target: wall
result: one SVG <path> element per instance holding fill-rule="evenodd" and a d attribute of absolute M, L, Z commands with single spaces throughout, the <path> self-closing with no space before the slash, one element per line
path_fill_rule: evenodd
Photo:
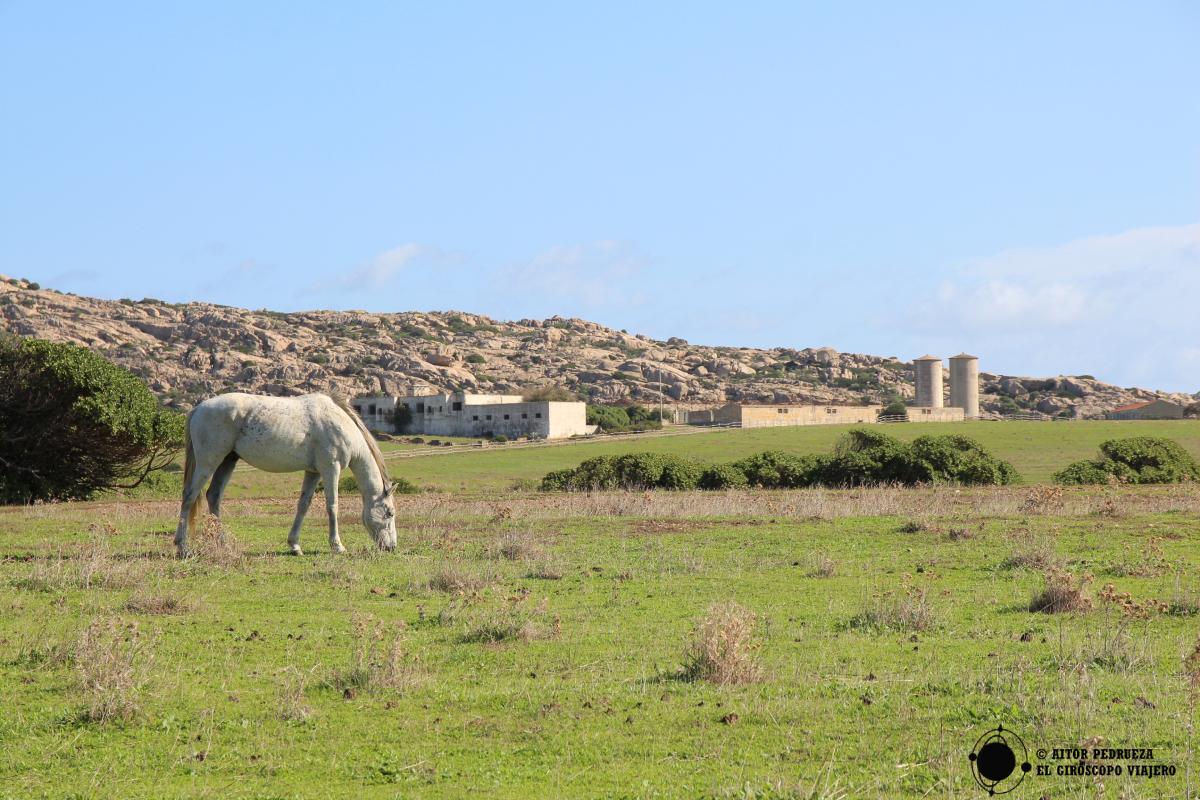
<path fill-rule="evenodd" d="M 964 409 L 956 407 L 928 408 L 915 407 L 909 407 L 907 411 L 908 422 L 959 422 L 964 421 L 965 415 Z"/>
<path fill-rule="evenodd" d="M 731 403 L 712 411 L 712 422 L 718 424 L 739 424 L 745 428 L 805 425 L 875 423 L 882 406 L 877 405 L 863 406 L 830 406 L 814 405 L 796 406 L 776 405 L 762 406 Z M 689 422 L 695 423 L 700 415 L 693 412 L 689 416 Z"/>

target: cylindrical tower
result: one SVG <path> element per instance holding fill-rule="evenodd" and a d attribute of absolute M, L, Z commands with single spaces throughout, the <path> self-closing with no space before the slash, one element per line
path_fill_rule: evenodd
<path fill-rule="evenodd" d="M 979 374 L 978 357 L 963 353 L 950 358 L 950 406 L 963 408 L 965 418 L 974 418 L 979 416 Z"/>
<path fill-rule="evenodd" d="M 916 376 L 916 397 L 915 406 L 920 407 L 940 408 L 944 406 L 943 397 L 943 363 L 940 357 L 926 355 L 914 361 Z"/>

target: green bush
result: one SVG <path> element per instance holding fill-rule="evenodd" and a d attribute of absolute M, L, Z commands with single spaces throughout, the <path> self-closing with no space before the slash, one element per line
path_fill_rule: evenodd
<path fill-rule="evenodd" d="M 481 364 L 486 363 L 486 358 L 481 355 L 476 353 L 472 353 L 465 358 L 466 363 L 477 364 Z"/>
<path fill-rule="evenodd" d="M 705 469 L 700 478 L 699 487 L 706 490 L 716 490 L 742 488 L 746 487 L 748 483 L 745 474 L 731 464 L 717 464 Z"/>
<path fill-rule="evenodd" d="M 80 346 L 33 339 L 0 337 L 0 445 L 0 503 L 26 503 L 38 500 L 86 499 L 103 490 L 138 487 L 154 472 L 172 462 L 183 443 L 185 416 L 162 407 L 147 386 L 133 374 Z"/>
<path fill-rule="evenodd" d="M 394 493 L 398 494 L 413 495 L 421 493 L 421 489 L 415 484 L 404 478 L 392 478 L 392 486 Z"/>
<path fill-rule="evenodd" d="M 589 404 L 587 408 L 586 422 L 590 425 L 598 425 L 601 430 L 608 431 L 628 430 L 630 423 L 629 417 L 624 408 Z"/>
<path fill-rule="evenodd" d="M 901 401 L 893 401 L 884 407 L 879 413 L 880 416 L 902 416 L 907 414 L 907 406 Z"/>
<path fill-rule="evenodd" d="M 750 486 L 773 489 L 801 488 L 817 486 L 850 487 L 887 484 L 952 483 L 958 484 L 1003 485 L 1014 482 L 1018 476 L 1010 464 L 994 457 L 974 441 L 962 436 L 923 436 L 909 445 L 880 432 L 854 428 L 839 441 L 832 454 L 800 456 L 771 450 L 730 463 L 703 467 L 689 460 L 665 454 L 646 453 L 592 458 L 572 470 L 553 471 L 544 477 L 540 486 L 545 491 L 666 488 L 673 489 L 724 489 Z"/>
<path fill-rule="evenodd" d="M 1073 463 L 1053 476 L 1056 483 L 1071 485 L 1098 484 L 1117 482 L 1135 484 L 1153 484 L 1187 482 L 1200 480 L 1200 466 L 1190 453 L 1173 440 L 1155 437 L 1132 437 L 1124 439 L 1105 441 L 1100 447 L 1100 456 L 1094 460 Z"/>

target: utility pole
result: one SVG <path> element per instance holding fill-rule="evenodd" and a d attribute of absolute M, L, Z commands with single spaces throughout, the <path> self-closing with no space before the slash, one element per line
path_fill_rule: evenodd
<path fill-rule="evenodd" d="M 660 427 L 663 423 L 663 384 L 661 378 L 661 367 L 657 367 L 657 371 L 659 396 L 659 415 Z"/>

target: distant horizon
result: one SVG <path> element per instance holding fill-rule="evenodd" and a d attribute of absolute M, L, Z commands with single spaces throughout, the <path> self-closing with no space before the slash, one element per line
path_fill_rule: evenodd
<path fill-rule="evenodd" d="M 0 150 L 0 269 L 67 291 L 109 298 L 136 295 L 286 311 L 458 307 L 501 319 L 579 317 L 654 336 L 759 348 L 825 340 L 848 352 L 980 352 L 995 373 L 1106 375 L 1115 384 L 1196 393 L 1200 378 L 1200 103 L 1189 102 L 1200 79 L 1200 5 L 1176 1 L 974 4 L 765 4 L 441 5 L 364 1 L 348 8 L 301 2 L 281 8 L 219 0 L 201 5 L 127 3 L 71 7 L 14 0 L 0 4 L 0 106 L 7 112 Z"/>

